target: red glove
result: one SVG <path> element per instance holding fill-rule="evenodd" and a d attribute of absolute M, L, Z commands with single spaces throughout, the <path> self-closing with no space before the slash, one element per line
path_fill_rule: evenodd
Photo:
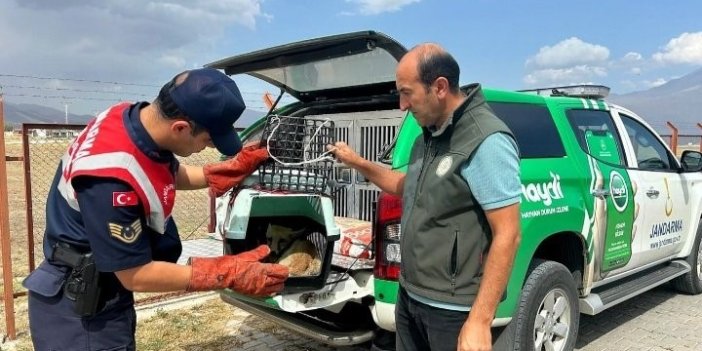
<path fill-rule="evenodd" d="M 187 291 L 202 291 L 229 288 L 248 295 L 269 296 L 282 290 L 284 281 L 288 278 L 289 272 L 287 266 L 258 262 L 270 254 L 270 248 L 264 244 L 255 249 L 238 254 L 207 258 L 203 257 L 193 257 L 188 261 L 192 268 L 192 274 Z"/>
<path fill-rule="evenodd" d="M 239 184 L 248 176 L 256 170 L 259 165 L 269 157 L 268 150 L 264 147 L 259 147 L 258 144 L 245 147 L 234 157 L 228 160 L 216 163 L 205 165 L 203 168 L 206 180 L 214 195 L 218 197 L 222 195 L 235 186 Z"/>

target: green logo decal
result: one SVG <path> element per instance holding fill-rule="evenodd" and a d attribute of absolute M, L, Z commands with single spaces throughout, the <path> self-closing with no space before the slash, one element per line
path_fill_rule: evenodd
<path fill-rule="evenodd" d="M 623 177 L 616 171 L 612 171 L 610 174 L 610 191 L 614 205 L 618 212 L 623 212 L 627 208 L 628 202 L 628 189 L 625 181 Z"/>

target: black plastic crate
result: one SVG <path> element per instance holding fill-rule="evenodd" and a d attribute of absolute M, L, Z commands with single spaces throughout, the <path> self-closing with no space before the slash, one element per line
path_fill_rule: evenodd
<path fill-rule="evenodd" d="M 263 189 L 275 191 L 282 191 L 323 194 L 329 194 L 327 183 L 332 174 L 334 161 L 331 154 L 326 150 L 327 145 L 334 143 L 334 122 L 328 119 L 318 119 L 277 115 L 268 115 L 261 142 L 268 147 L 271 157 L 258 168 L 259 182 Z"/>

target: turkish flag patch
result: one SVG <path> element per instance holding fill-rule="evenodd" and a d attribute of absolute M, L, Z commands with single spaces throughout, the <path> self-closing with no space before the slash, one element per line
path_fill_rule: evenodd
<path fill-rule="evenodd" d="M 138 197 L 134 191 L 130 191 L 126 192 L 113 192 L 113 207 L 117 207 L 132 206 L 138 205 Z"/>

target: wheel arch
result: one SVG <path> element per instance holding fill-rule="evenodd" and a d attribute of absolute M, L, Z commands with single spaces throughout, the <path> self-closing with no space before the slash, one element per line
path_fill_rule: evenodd
<path fill-rule="evenodd" d="M 583 286 L 583 278 L 588 259 L 586 242 L 583 236 L 579 233 L 571 231 L 563 231 L 561 232 L 556 232 L 546 236 L 532 248 L 524 247 L 520 248 L 506 292 L 505 297 L 500 305 L 496 314 L 499 317 L 506 317 L 513 316 L 516 311 L 517 305 L 522 288 L 526 281 L 531 263 L 536 259 L 548 260 L 563 264 L 574 276 L 576 286 L 581 293 Z"/>
<path fill-rule="evenodd" d="M 695 241 L 696 237 L 702 228 L 702 214 L 701 214 L 696 224 L 695 228 L 691 228 L 689 234 L 690 238 L 685 245 L 681 250 L 679 254 L 680 257 L 686 257 L 690 255 L 694 249 L 693 245 Z"/>
<path fill-rule="evenodd" d="M 578 289 L 582 289 L 583 285 L 583 275 L 587 265 L 587 246 L 584 239 L 580 234 L 572 232 L 560 232 L 552 235 L 544 239 L 537 248 L 532 257 L 532 261 L 535 259 L 540 259 L 557 262 L 562 264 L 573 274 Z"/>

